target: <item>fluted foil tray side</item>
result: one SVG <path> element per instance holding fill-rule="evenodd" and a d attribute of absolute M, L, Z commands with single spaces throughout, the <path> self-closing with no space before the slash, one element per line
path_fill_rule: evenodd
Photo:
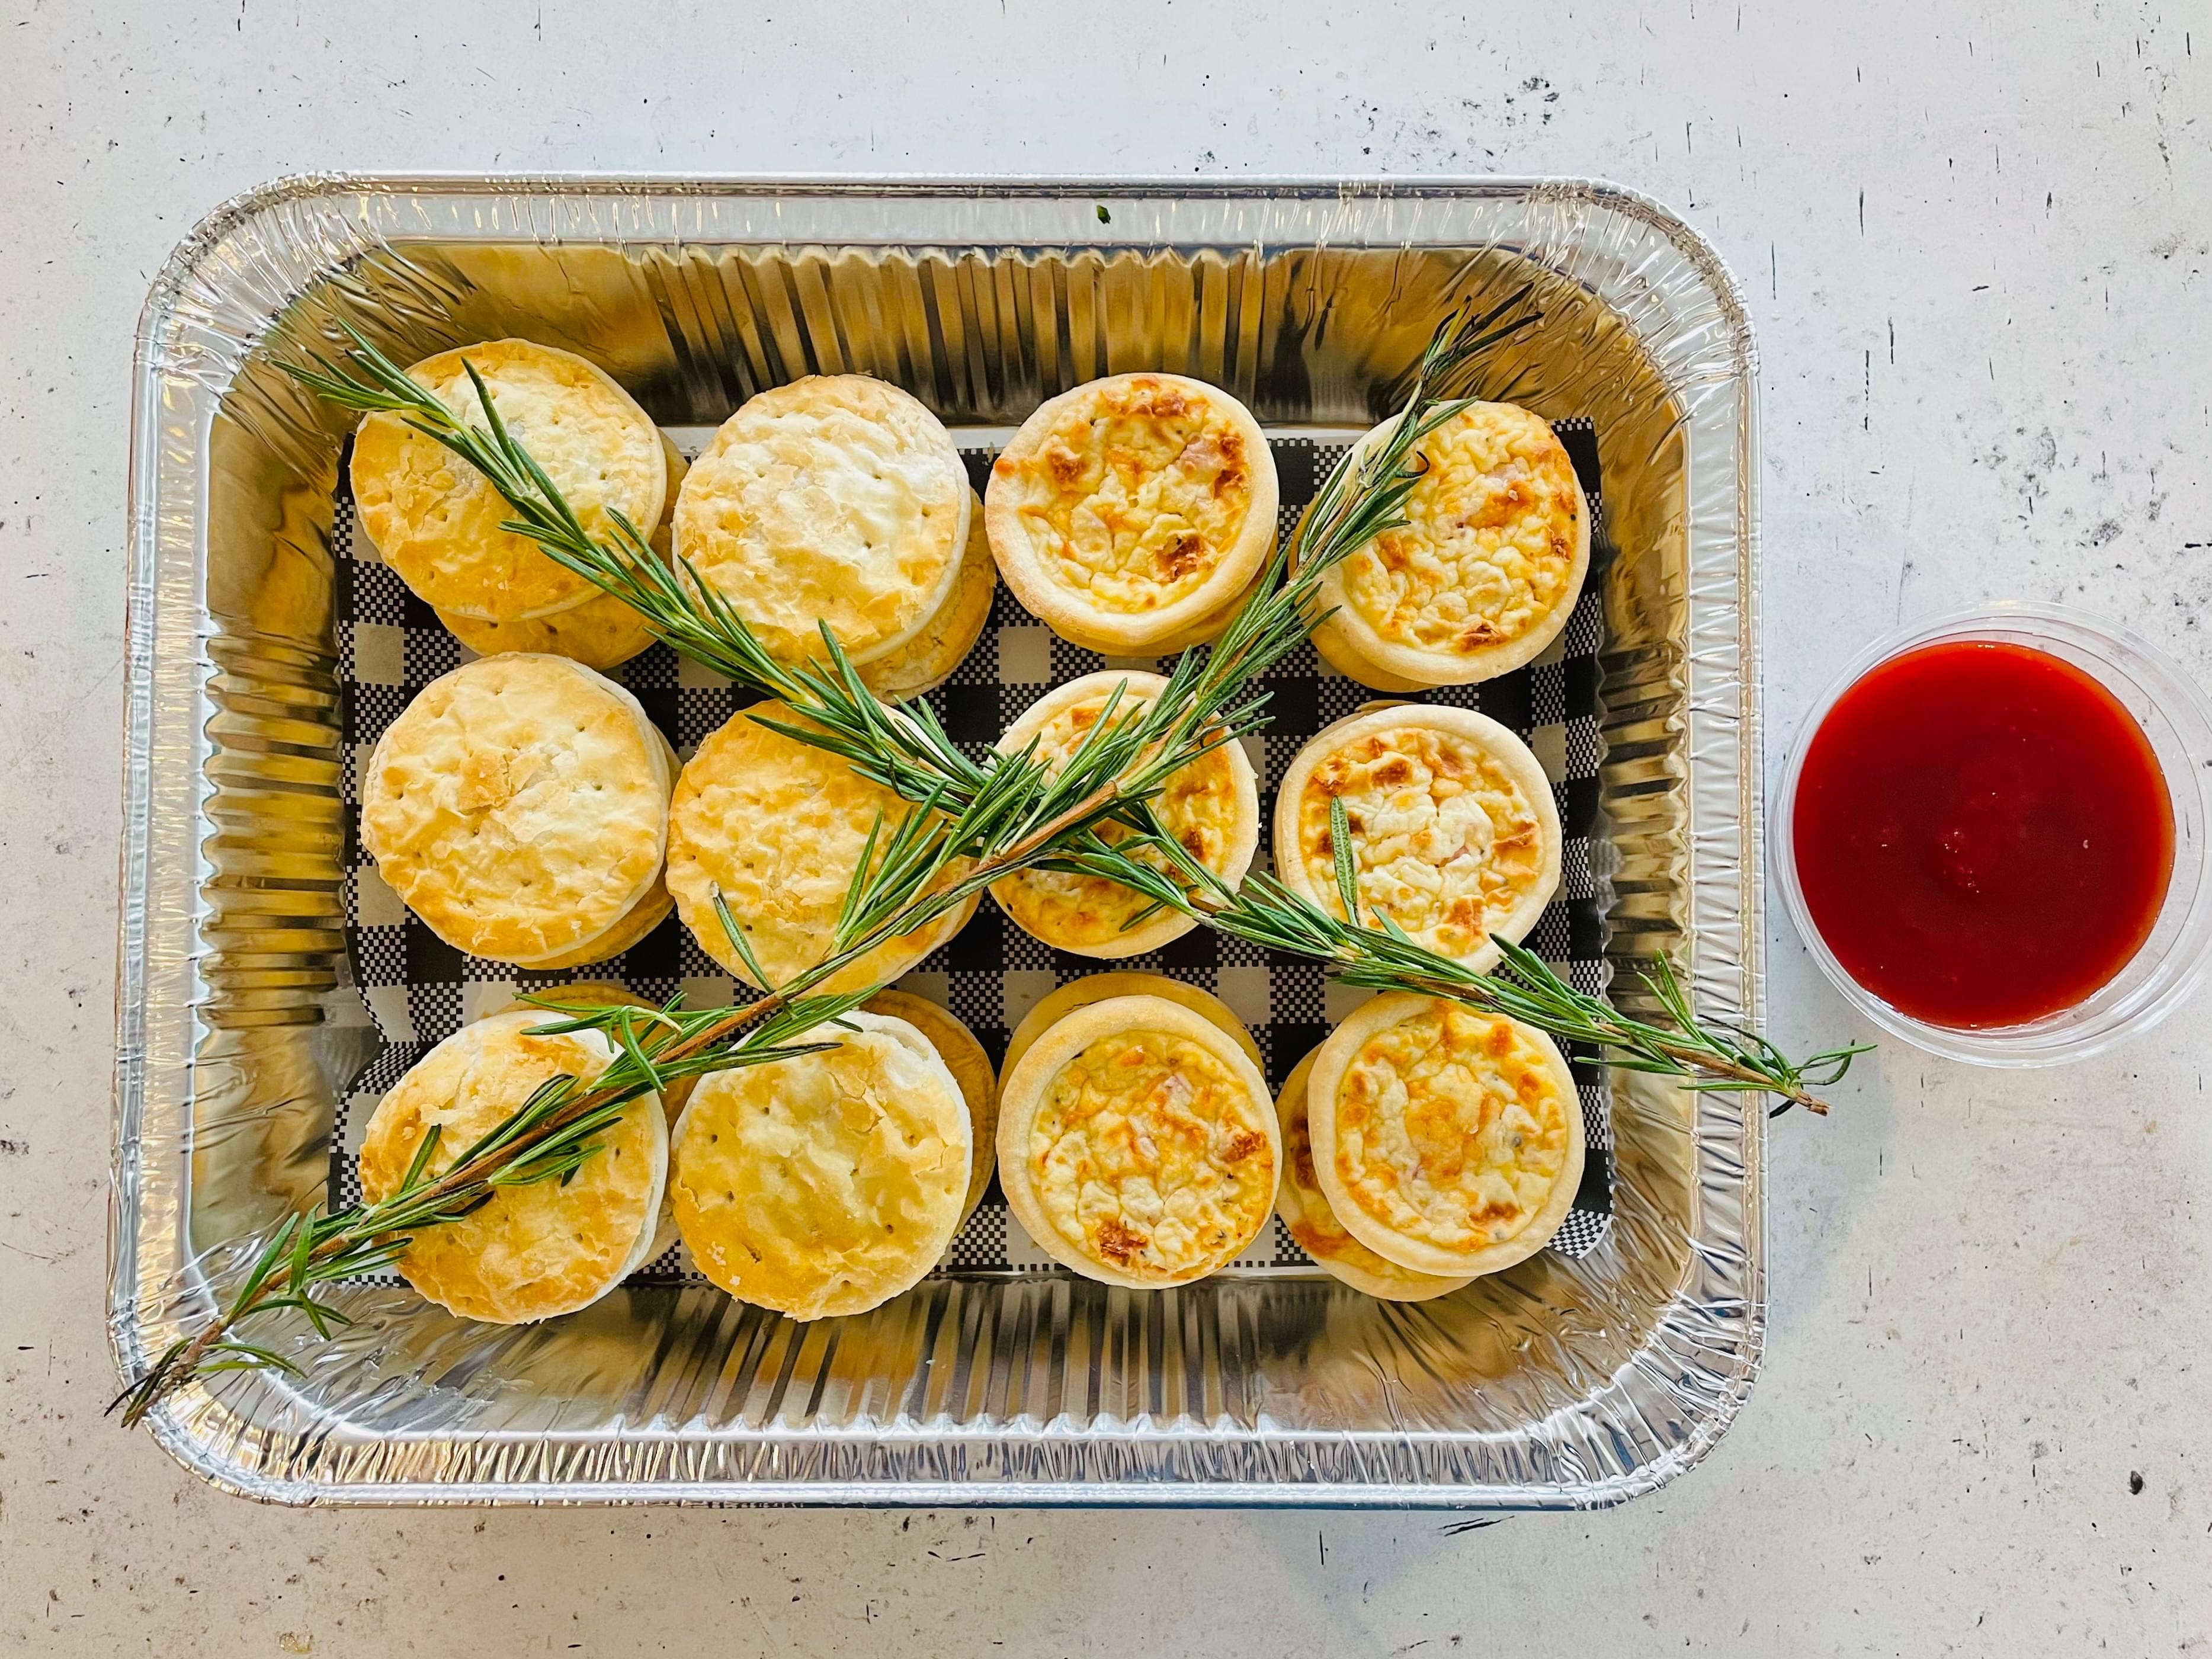
<path fill-rule="evenodd" d="M 1228 386 L 1269 425 L 1361 423 L 1387 410 L 1436 321 L 1455 300 L 1530 292 L 1546 320 L 1491 362 L 1485 392 L 1596 422 L 1617 562 L 1605 574 L 1603 825 L 1613 994 L 1638 1005 L 1638 963 L 1668 952 L 1713 1018 L 1760 1018 L 1753 369 L 1748 322 L 1731 279 L 1701 240 L 1663 209 L 1619 187 L 1584 181 L 986 182 L 317 177 L 276 181 L 211 214 L 157 278 L 138 335 L 131 535 L 128 716 L 109 1316 L 118 1361 L 135 1371 L 221 1293 L 247 1238 L 315 1194 L 326 1165 L 333 1097 L 375 1046 L 345 991 L 328 507 L 343 422 L 273 370 L 270 353 L 326 341 L 343 319 L 402 357 L 510 332 L 574 348 L 609 364 L 663 424 L 714 422 L 753 391 L 804 373 L 866 370 L 908 386 L 952 423 L 1014 423 L 1041 398 L 1096 374 L 1164 367 Z M 1618 1214 L 1607 1243 L 1577 1262 L 1546 1255 L 1438 1304 L 1381 1304 L 1328 1281 L 1220 1279 L 1140 1294 L 1057 1276 L 935 1279 L 872 1315 L 803 1328 L 699 1289 L 627 1289 L 576 1317 L 515 1331 L 462 1324 L 402 1291 L 346 1291 L 356 1323 L 294 1380 L 246 1374 L 182 1393 L 156 1413 L 155 1433 L 189 1468 L 222 1488 L 281 1502 L 724 1501 L 1584 1506 L 1624 1500 L 1695 1462 L 1728 1426 L 1755 1371 L 1763 1319 L 1762 1121 L 1753 1102 L 1617 1075 Z"/>

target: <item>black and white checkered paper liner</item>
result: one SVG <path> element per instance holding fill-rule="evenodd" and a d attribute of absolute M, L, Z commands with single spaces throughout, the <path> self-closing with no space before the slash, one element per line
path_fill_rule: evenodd
<path fill-rule="evenodd" d="M 532 970 L 467 956 L 440 939 L 383 882 L 357 836 L 359 773 L 384 730 L 422 687 L 471 655 L 358 535 L 343 465 L 333 529 L 342 704 L 349 989 L 385 1044 L 343 1094 L 333 1134 L 329 1199 L 332 1210 L 358 1202 L 357 1148 L 378 1100 L 439 1041 L 531 988 L 585 979 L 615 982 L 657 1002 L 682 992 L 692 1007 L 732 1001 L 738 988 L 672 916 L 629 952 L 578 969 Z M 1055 985 L 1107 969 L 1152 970 L 1213 991 L 1250 1027 L 1274 1087 L 1364 996 L 1329 986 L 1318 965 L 1199 928 L 1157 951 L 1109 963 L 1050 950 L 1011 924 L 987 896 L 967 927 L 899 982 L 902 988 L 945 1006 L 967 1023 L 997 1063 L 1017 1021 Z M 1525 737 L 1552 780 L 1565 836 L 1561 888 L 1525 943 L 1581 990 L 1602 990 L 1603 919 L 1589 845 L 1598 805 L 1597 657 L 1603 624 L 1596 581 L 1590 581 L 1562 636 L 1534 665 L 1480 685 L 1423 693 L 1420 700 L 1480 709 Z M 982 638 L 946 684 L 927 696 L 950 734 L 978 755 L 1048 688 L 1102 668 L 1164 665 L 1105 659 L 1063 641 L 1022 609 L 1002 584 Z M 1273 721 L 1266 735 L 1249 740 L 1266 812 L 1294 755 L 1312 734 L 1376 695 L 1330 669 L 1305 645 L 1267 677 Z M 684 757 L 753 697 L 658 645 L 613 671 Z M 1602 1066 L 1573 1057 L 1589 1153 L 1573 1207 L 1549 1248 L 1571 1257 L 1595 1249 L 1611 1222 L 1613 1161 L 1608 1094 Z M 1062 1272 L 1013 1219 L 995 1180 L 938 1272 Z M 1285 534 L 1346 445 L 1304 435 L 1273 436 Z M 1584 417 L 1556 425 L 1590 500 L 1595 568 L 1607 553 L 1594 431 Z M 1233 1264 L 1237 1270 L 1312 1274 L 1313 1265 L 1276 1218 Z M 680 1245 L 641 1267 L 635 1282 L 704 1283 Z M 980 491 L 994 451 L 975 447 L 963 453 Z"/>

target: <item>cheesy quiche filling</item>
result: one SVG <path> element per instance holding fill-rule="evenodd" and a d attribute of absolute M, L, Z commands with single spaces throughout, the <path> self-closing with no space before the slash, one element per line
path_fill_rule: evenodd
<path fill-rule="evenodd" d="M 1335 1103 L 1335 1175 L 1345 1193 L 1360 1209 L 1391 1231 L 1455 1251 L 1470 1251 L 1504 1243 L 1518 1235 L 1545 1206 L 1571 1154 L 1570 1114 L 1579 1107 L 1559 1091 L 1547 1055 L 1509 1020 L 1444 1003 L 1431 1003 L 1425 1012 L 1377 1031 L 1361 1046 L 1344 1072 Z"/>
<path fill-rule="evenodd" d="M 1039 1206 L 1054 1231 L 1075 1249 L 1130 1276 L 1174 1282 L 1211 1270 L 1234 1256 L 1256 1234 L 1273 1208 L 1278 1178 L 1273 1147 L 1260 1113 L 1269 1109 L 1221 1060 L 1190 1037 L 1134 1030 L 1097 1039 L 1069 1060 L 1046 1085 L 1029 1131 L 1029 1173 Z"/>
<path fill-rule="evenodd" d="M 1389 917 L 1421 945 L 1456 959 L 1473 954 L 1547 877 L 1546 849 L 1538 813 L 1516 777 L 1485 745 L 1462 733 L 1411 725 L 1358 737 L 1316 764 L 1297 802 L 1297 851 L 1312 891 L 1334 915 L 1344 914 L 1334 873 L 1331 802 L 1341 798 L 1346 806 L 1359 899 Z"/>
<path fill-rule="evenodd" d="M 1109 945 L 1154 906 L 1152 900 L 1132 888 L 1098 877 L 1031 868 L 993 884 L 993 896 L 1022 927 L 1059 947 L 1077 950 Z M 1217 748 L 1172 775 L 1153 804 L 1161 824 L 1200 864 L 1228 877 L 1241 817 L 1234 765 L 1224 748 Z M 1103 691 L 1053 715 L 1038 734 L 1037 758 L 1062 763 L 1074 753 L 1108 709 L 1110 691 Z M 1113 706 L 1112 719 L 1123 720 L 1149 704 L 1150 696 L 1132 690 Z M 1170 867 L 1167 857 L 1149 847 L 1132 856 L 1158 869 Z M 1109 844 L 1119 844 L 1131 833 L 1122 826 L 1109 823 L 1098 832 Z"/>
<path fill-rule="evenodd" d="M 1477 403 L 1439 427 L 1418 447 L 1427 469 L 1404 503 L 1406 523 L 1355 551 L 1337 576 L 1346 606 L 1384 641 L 1446 656 L 1504 645 L 1531 632 L 1574 598 L 1576 516 L 1584 507 L 1571 463 L 1555 434 L 1541 419 L 1511 404 Z"/>
<path fill-rule="evenodd" d="M 1180 385 L 1139 376 L 1107 383 L 1061 416 L 1030 453 L 1001 455 L 993 469 L 1000 488 L 1018 489 L 1018 511 L 1050 575 L 1101 612 L 1138 617 L 1181 599 L 1206 582 L 1241 534 L 1254 501 L 1249 439 L 1230 412 Z"/>

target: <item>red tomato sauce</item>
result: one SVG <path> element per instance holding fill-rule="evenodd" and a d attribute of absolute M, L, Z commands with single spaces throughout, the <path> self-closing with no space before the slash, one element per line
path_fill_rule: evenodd
<path fill-rule="evenodd" d="M 1878 665 L 1848 688 L 1823 720 L 1807 750 L 1794 799 L 1793 849 L 1806 904 L 1819 933 L 1853 980 L 1904 1013 L 1933 1024 L 1974 1029 L 2026 1023 L 2080 1004 L 2116 976 L 2148 939 L 2166 894 L 2173 862 L 2174 817 L 2163 771 L 2141 726 L 2103 684 L 2057 655 L 1992 641 L 1925 646 Z"/>

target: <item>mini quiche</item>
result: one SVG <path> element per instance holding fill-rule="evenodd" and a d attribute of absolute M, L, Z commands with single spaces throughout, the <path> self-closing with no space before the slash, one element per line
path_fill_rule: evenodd
<path fill-rule="evenodd" d="M 1023 1056 L 1043 1033 L 1077 1010 L 1111 998 L 1135 995 L 1156 996 L 1192 1010 L 1232 1038 L 1256 1066 L 1265 1067 L 1261 1050 L 1244 1024 L 1221 999 L 1201 988 L 1153 972 L 1120 970 L 1091 975 L 1062 984 L 1044 996 L 1022 1017 L 1012 1030 L 1000 1071 L 1001 1079 L 1010 1075 Z"/>
<path fill-rule="evenodd" d="M 629 1103 L 615 1122 L 596 1135 L 593 1153 L 566 1180 L 503 1187 L 465 1218 L 419 1231 L 393 1265 L 424 1297 L 464 1318 L 500 1324 L 527 1323 L 583 1309 L 606 1294 L 651 1255 L 669 1163 L 669 1131 L 659 1099 L 649 1092 Z M 364 1200 L 374 1205 L 397 1193 L 427 1135 L 439 1134 L 425 1167 L 431 1175 L 443 1174 L 471 1146 L 521 1107 L 540 1086 L 563 1075 L 587 1084 L 612 1061 L 614 1050 L 598 1032 L 532 1035 L 543 1015 L 513 1012 L 467 1024 L 429 1051 L 380 1102 L 368 1127 L 358 1164 Z"/>
<path fill-rule="evenodd" d="M 1002 909 L 1024 930 L 1049 946 L 1093 957 L 1120 958 L 1156 948 L 1187 933 L 1196 923 L 1178 911 L 1148 912 L 1152 902 L 1134 890 L 1099 877 L 1030 868 L 992 884 L 991 893 Z M 1240 744 L 1232 740 L 1174 774 L 1153 804 L 1163 825 L 1197 860 L 1232 886 L 1243 878 L 1256 849 L 1259 832 L 1257 784 L 1249 760 Z M 1158 674 L 1108 670 L 1080 678 L 1048 692 L 1018 718 L 995 746 L 1001 754 L 1018 753 L 1035 739 L 1039 759 L 1060 763 L 1074 753 L 1103 716 L 1121 722 L 1147 707 L 1168 682 Z M 1100 831 L 1109 842 L 1121 840 L 1127 832 L 1110 824 Z M 1165 863 L 1155 851 L 1140 854 L 1148 863 Z"/>
<path fill-rule="evenodd" d="M 856 775 L 844 760 L 771 728 L 799 722 L 793 710 L 780 702 L 763 702 L 740 713 L 708 738 L 681 771 L 669 810 L 667 886 L 682 921 L 710 956 L 749 985 L 764 974 L 771 990 L 832 955 L 843 901 L 879 819 L 878 849 L 912 808 L 890 791 Z M 896 979 L 959 930 L 974 910 L 974 899 L 918 931 L 885 941 L 816 988 L 828 993 Z M 730 938 L 715 903 L 719 895 L 744 937 L 742 951 Z"/>
<path fill-rule="evenodd" d="M 1468 1279 L 1509 1267 L 1542 1249 L 1565 1219 L 1580 1181 L 1585 1155 L 1582 1117 L 1573 1078 L 1553 1040 L 1532 1027 L 1452 1002 L 1392 993 L 1366 1002 L 1330 1036 L 1316 1054 L 1305 1093 L 1312 1163 L 1318 1186 L 1343 1230 L 1383 1259 L 1422 1273 Z"/>
<path fill-rule="evenodd" d="M 1030 416 L 994 461 L 985 499 L 989 544 L 1002 575 L 1024 606 L 1069 641 L 1113 656 L 1149 655 L 1225 625 L 1229 608 L 1261 571 L 1275 544 L 1278 483 L 1272 453 L 1250 412 L 1222 389 L 1170 373 L 1134 373 L 1092 381 L 1047 401 Z"/>
<path fill-rule="evenodd" d="M 384 881 L 441 939 L 469 954 L 524 966 L 558 969 L 605 959 L 642 939 L 669 909 L 661 875 L 674 756 L 633 696 L 589 668 L 560 657 L 516 653 L 477 659 L 428 684 L 382 734 L 362 774 L 360 834 Z"/>
<path fill-rule="evenodd" d="M 801 1038 L 833 1046 L 793 1059 L 712 1073 L 702 1079 L 675 1132 L 671 1174 L 678 1230 L 702 1273 L 736 1298 L 803 1320 L 863 1313 L 913 1286 L 938 1262 L 960 1224 L 970 1178 L 972 1143 L 969 1108 L 945 1063 L 920 1031 L 899 1018 L 859 1010 Z"/>
<path fill-rule="evenodd" d="M 949 597 L 923 632 L 858 670 L 863 681 L 879 698 L 902 702 L 916 698 L 942 684 L 969 653 L 987 625 L 997 589 L 997 574 L 985 535 L 981 501 L 970 491 L 970 528 Z"/>
<path fill-rule="evenodd" d="M 963 1224 L 974 1213 L 989 1184 L 994 1170 L 999 1094 L 997 1079 L 988 1054 L 966 1024 L 942 1006 L 903 991 L 884 990 L 863 1005 L 864 1011 L 901 1019 L 918 1030 L 939 1054 L 960 1090 L 969 1115 L 973 1154 L 969 1182 L 961 1216 Z"/>
<path fill-rule="evenodd" d="M 1147 1290 L 1189 1283 L 1227 1265 L 1258 1236 L 1273 1212 L 1281 1157 L 1276 1118 L 1261 1073 L 1239 1045 L 1198 1012 L 1158 997 L 1137 994 L 1091 1004 L 1065 1018 L 1036 1042 L 1004 1080 L 998 1149 L 1000 1181 L 1013 1214 L 1039 1246 L 1073 1271 L 1110 1285 Z"/>
<path fill-rule="evenodd" d="M 481 656 L 520 651 L 563 656 L 604 672 L 638 655 L 654 641 L 640 612 L 617 597 L 594 587 L 592 596 L 575 606 L 545 616 L 510 622 L 487 622 L 448 611 L 438 611 L 439 621 L 470 650 Z M 662 441 L 666 465 L 666 511 L 650 537 L 650 546 L 665 562 L 670 555 L 671 514 L 687 464 L 665 434 Z"/>
<path fill-rule="evenodd" d="M 380 556 L 420 598 L 442 612 L 494 623 L 543 617 L 585 603 L 600 592 L 589 580 L 557 563 L 530 540 L 500 527 L 514 516 L 512 507 L 479 472 L 394 413 L 367 414 L 356 432 L 349 469 L 359 525 Z M 483 428 L 484 416 L 465 363 L 482 375 L 501 422 L 550 477 L 588 531 L 602 531 L 617 510 L 642 529 L 660 523 L 669 483 L 662 434 L 628 392 L 596 366 L 568 352 L 510 338 L 440 353 L 415 365 L 408 373 L 467 423 Z"/>
<path fill-rule="evenodd" d="M 940 614 L 953 598 L 970 526 L 973 493 L 953 440 L 936 416 L 905 391 L 864 374 L 811 376 L 757 394 L 733 413 L 696 459 L 678 492 L 674 520 L 674 550 L 687 568 L 726 599 L 778 659 L 796 663 L 823 656 L 819 625 L 826 623 L 853 664 L 864 666 L 943 628 Z"/>
<path fill-rule="evenodd" d="M 1302 749 L 1286 771 L 1277 798 L 1273 848 L 1276 872 L 1292 890 L 1340 917 L 1345 913 L 1335 872 L 1333 804 L 1343 802 L 1363 921 L 1386 916 L 1421 945 L 1485 972 L 1497 962 L 1496 939 L 1520 941 L 1535 925 L 1559 881 L 1563 836 L 1551 784 L 1534 755 L 1510 729 L 1472 710 L 1404 703 L 1356 714 L 1324 729 Z"/>
<path fill-rule="evenodd" d="M 1545 421 L 1515 404 L 1476 402 L 1424 437 L 1416 452 L 1425 469 L 1404 504 L 1406 524 L 1367 543 L 1321 578 L 1320 605 L 1334 611 L 1315 629 L 1315 645 L 1331 664 L 1363 684 L 1389 691 L 1482 681 L 1522 665 L 1538 656 L 1566 626 L 1588 570 L 1590 536 L 1587 503 L 1564 447 Z M 1354 453 L 1362 453 L 1388 436 L 1392 422 L 1363 437 Z"/>
<path fill-rule="evenodd" d="M 1423 1301 L 1446 1295 L 1472 1281 L 1465 1276 L 1438 1276 L 1407 1268 L 1376 1254 L 1348 1232 L 1332 1212 L 1316 1179 L 1307 1117 L 1306 1089 L 1317 1050 L 1303 1058 L 1289 1077 L 1276 1103 L 1284 1153 L 1282 1178 L 1276 1201 L 1276 1212 L 1292 1238 L 1315 1262 L 1332 1276 L 1368 1296 L 1398 1302 Z"/>

